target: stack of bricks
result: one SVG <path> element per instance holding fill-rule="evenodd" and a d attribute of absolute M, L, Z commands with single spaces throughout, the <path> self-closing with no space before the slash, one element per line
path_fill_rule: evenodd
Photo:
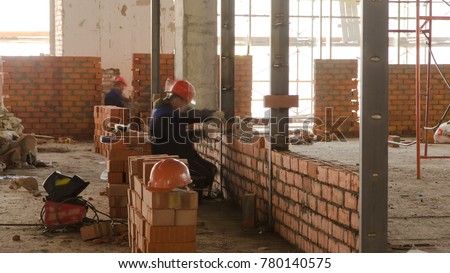
<path fill-rule="evenodd" d="M 130 120 L 130 114 L 129 109 L 115 106 L 110 106 L 98 105 L 94 107 L 94 114 L 93 112 L 95 126 L 94 133 L 94 142 L 95 152 L 100 154 L 104 156 L 107 156 L 109 145 L 101 142 L 101 137 L 106 135 L 113 136 L 114 124 L 128 124 Z"/>
<path fill-rule="evenodd" d="M 93 107 L 101 103 L 102 85 L 102 71 L 99 57 L 80 57 L 32 56 L 2 56 L 4 79 L 2 89 L 3 102 L 7 109 L 21 119 L 24 127 L 24 132 L 57 137 L 69 137 L 79 140 L 86 140 L 91 139 L 94 126 L 91 113 Z"/>
<path fill-rule="evenodd" d="M 112 218 L 126 219 L 128 216 L 127 211 L 129 182 L 128 169 L 128 157 L 133 156 L 138 156 L 151 154 L 151 147 L 149 143 L 146 143 L 146 134 L 141 132 L 135 131 L 129 129 L 124 131 L 115 130 L 115 124 L 128 124 L 129 120 L 129 109 L 112 106 L 95 106 L 94 113 L 96 128 L 94 139 L 96 153 L 97 152 L 104 155 L 107 159 L 108 185 L 106 190 L 109 200 L 109 213 Z M 110 138 L 110 142 L 101 142 L 102 136 L 106 136 Z"/>
<path fill-rule="evenodd" d="M 147 190 L 147 185 L 151 170 L 156 163 L 165 158 L 176 158 L 176 156 L 160 155 L 149 155 L 147 156 L 132 156 L 128 158 L 129 169 L 130 188 L 128 191 L 128 223 L 129 241 L 132 253 L 167 253 L 171 252 L 184 253 L 195 252 L 196 231 L 197 221 L 198 195 L 196 191 L 188 191 L 176 190 L 168 192 L 156 192 Z M 179 159 L 186 164 L 187 160 Z"/>

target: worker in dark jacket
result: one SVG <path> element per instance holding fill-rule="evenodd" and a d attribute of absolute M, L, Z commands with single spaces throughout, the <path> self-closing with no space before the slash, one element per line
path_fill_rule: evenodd
<path fill-rule="evenodd" d="M 152 153 L 157 154 L 162 154 L 177 155 L 181 158 L 187 159 L 190 172 L 193 179 L 192 187 L 202 194 L 204 189 L 212 185 L 217 169 L 215 165 L 201 157 L 195 149 L 190 136 L 187 130 L 188 124 L 201 123 L 208 119 L 218 119 L 223 118 L 223 112 L 210 110 L 200 110 L 192 108 L 189 105 L 195 94 L 195 89 L 192 84 L 183 80 L 175 81 L 168 87 L 166 92 L 170 92 L 170 96 L 160 100 L 156 105 L 149 123 L 149 127 L 152 145 Z"/>
<path fill-rule="evenodd" d="M 110 91 L 105 95 L 104 102 L 105 105 L 111 105 L 121 107 L 126 107 L 124 103 L 125 98 L 122 93 L 124 89 L 127 85 L 123 77 L 118 76 L 113 79 L 112 83 L 112 87 Z"/>

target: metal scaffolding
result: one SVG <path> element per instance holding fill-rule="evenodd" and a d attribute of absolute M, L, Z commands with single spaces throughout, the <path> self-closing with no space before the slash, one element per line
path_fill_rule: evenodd
<path fill-rule="evenodd" d="M 437 128 L 442 122 L 449 111 L 450 107 L 450 103 L 437 125 L 430 127 L 429 124 L 430 94 L 431 80 L 431 62 L 434 62 L 435 66 L 449 89 L 450 91 L 450 86 L 440 69 L 432 52 L 432 29 L 433 21 L 440 20 L 450 20 L 450 17 L 446 16 L 433 16 L 433 0 L 422 1 L 416 0 L 416 75 L 416 144 L 417 179 L 421 178 L 420 168 L 422 159 L 450 158 L 450 156 L 434 156 L 428 155 L 428 131 L 437 129 Z M 425 37 L 426 44 L 428 51 L 426 62 L 425 105 L 424 122 L 424 127 L 421 127 L 421 75 L 421 70 L 420 51 L 421 45 L 420 41 L 421 37 Z M 421 13 L 421 4 L 427 5 L 429 11 L 424 14 Z M 424 148 L 423 155 L 421 150 L 422 132 L 424 132 Z M 441 0 L 444 2 L 448 5 L 447 1 Z"/>

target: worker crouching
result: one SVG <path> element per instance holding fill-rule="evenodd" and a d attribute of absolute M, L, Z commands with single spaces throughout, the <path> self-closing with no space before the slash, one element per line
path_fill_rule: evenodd
<path fill-rule="evenodd" d="M 218 111 L 194 109 L 190 104 L 195 95 L 195 89 L 193 85 L 186 80 L 172 81 L 168 80 L 169 84 L 166 83 L 166 92 L 170 94 L 156 104 L 149 123 L 149 133 L 151 137 L 152 149 L 152 153 L 157 154 L 162 154 L 177 155 L 181 158 L 187 159 L 189 170 L 193 180 L 190 186 L 199 192 L 199 201 L 203 195 L 203 190 L 211 187 L 218 168 L 212 163 L 202 158 L 195 149 L 191 137 L 188 132 L 187 127 L 191 124 L 203 122 L 210 117 L 223 118 L 223 113 Z"/>

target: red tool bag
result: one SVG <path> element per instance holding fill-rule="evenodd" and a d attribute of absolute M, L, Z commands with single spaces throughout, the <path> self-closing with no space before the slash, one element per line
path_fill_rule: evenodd
<path fill-rule="evenodd" d="M 67 225 L 81 223 L 86 216 L 87 210 L 88 208 L 82 204 L 62 203 L 50 201 L 46 201 L 43 210 L 43 217 L 44 227 L 48 228 L 56 226 Z"/>

